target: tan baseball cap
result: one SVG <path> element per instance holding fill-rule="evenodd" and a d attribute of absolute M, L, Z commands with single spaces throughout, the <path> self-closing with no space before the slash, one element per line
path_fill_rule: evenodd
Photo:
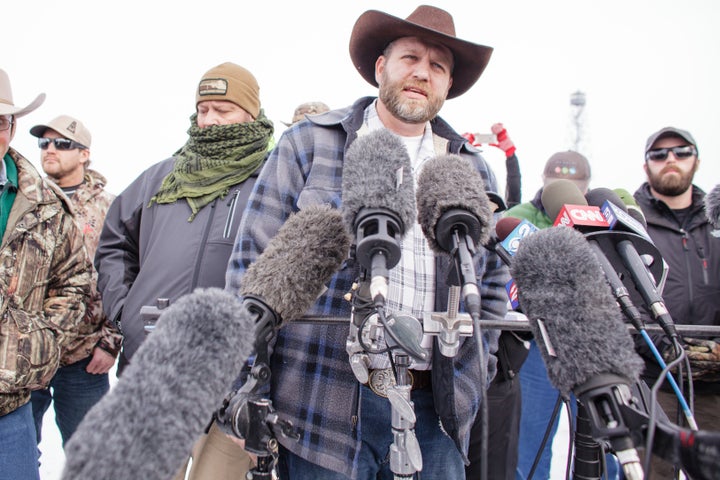
<path fill-rule="evenodd" d="M 317 114 L 329 111 L 331 109 L 325 103 L 317 101 L 301 103 L 295 110 L 292 118 L 291 122 L 283 122 L 286 126 L 290 126 L 295 123 L 299 121 L 304 119 L 306 114 Z"/>
<path fill-rule="evenodd" d="M 43 137 L 47 129 L 53 130 L 64 137 L 74 141 L 82 145 L 87 148 L 91 148 L 91 134 L 81 121 L 67 115 L 62 115 L 55 118 L 46 124 L 42 124 L 34 126 L 30 130 L 31 135 L 39 138 Z"/>

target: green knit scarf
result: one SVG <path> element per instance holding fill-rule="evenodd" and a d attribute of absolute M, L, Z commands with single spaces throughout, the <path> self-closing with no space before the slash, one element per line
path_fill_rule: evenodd
<path fill-rule="evenodd" d="M 263 163 L 269 150 L 274 130 L 272 122 L 261 112 L 254 122 L 225 125 L 215 125 L 200 129 L 197 125 L 197 113 L 190 116 L 191 126 L 188 131 L 189 138 L 186 144 L 174 154 L 176 159 L 174 169 L 164 178 L 159 190 L 149 203 L 148 207 L 155 202 L 159 204 L 172 203 L 182 198 L 186 199 L 192 212 L 187 222 L 191 222 L 202 208 L 217 198 L 226 196 L 231 187 L 244 181 Z"/>

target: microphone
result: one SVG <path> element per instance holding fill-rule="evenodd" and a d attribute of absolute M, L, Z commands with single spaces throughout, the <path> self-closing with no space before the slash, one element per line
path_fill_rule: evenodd
<path fill-rule="evenodd" d="M 493 209 L 484 188 L 484 182 L 481 175 L 470 162 L 457 155 L 445 155 L 429 159 L 419 173 L 416 198 L 418 207 L 418 221 L 431 249 L 437 254 L 449 254 L 453 257 L 466 309 L 473 319 L 480 319 L 481 300 L 472 256 L 478 248 L 489 240 Z"/>
<path fill-rule="evenodd" d="M 667 365 L 647 333 L 639 311 L 631 301 L 627 291 L 612 265 L 605 255 L 598 241 L 591 240 L 590 244 L 595 250 L 601 263 L 606 262 L 603 266 L 609 283 L 623 312 L 643 338 L 659 365 L 664 369 Z M 644 237 L 652 244 L 652 242 L 641 224 L 626 214 L 624 210 L 622 201 L 615 191 L 605 188 L 595 188 L 586 195 L 589 203 L 595 205 L 602 205 L 602 210 L 611 225 L 611 229 L 616 228 L 620 230 L 636 233 L 637 228 L 641 230 Z M 666 378 L 673 389 L 690 426 L 694 430 L 698 429 L 695 418 L 680 389 L 671 373 L 667 371 Z M 657 256 L 661 255 L 657 252 Z"/>
<path fill-rule="evenodd" d="M 172 478 L 191 451 L 194 443 L 207 425 L 214 410 L 222 401 L 228 385 L 240 370 L 245 360 L 252 352 L 254 317 L 245 310 L 235 296 L 218 288 L 196 290 L 180 298 L 162 312 L 151 335 L 143 342 L 117 384 L 87 414 L 65 447 L 66 460 L 62 477 L 67 480 L 100 479 L 134 480 L 140 478 Z M 109 448 L 97 448 L 107 444 Z"/>
<path fill-rule="evenodd" d="M 498 240 L 495 249 L 498 254 L 509 267 L 511 265 L 512 259 L 516 252 L 522 239 L 529 235 L 539 230 L 533 223 L 525 219 L 520 219 L 513 217 L 504 217 L 497 221 L 495 230 Z"/>
<path fill-rule="evenodd" d="M 400 241 L 408 228 L 413 228 L 415 215 L 414 188 L 410 158 L 402 139 L 385 129 L 379 129 L 359 137 L 351 144 L 346 153 L 342 173 L 342 209 L 344 219 L 355 233 L 355 254 L 358 261 L 371 275 L 370 290 L 371 298 L 377 303 L 383 304 L 388 292 L 388 271 L 398 263 L 401 255 Z"/>
<path fill-rule="evenodd" d="M 586 206 L 587 201 L 575 184 L 571 180 L 559 179 L 544 188 L 541 200 L 548 215 L 556 214 L 555 225 L 571 226 L 586 234 L 588 241 L 597 242 L 618 275 L 618 271 L 626 272 L 633 281 L 633 285 L 655 320 L 671 338 L 679 338 L 671 317 L 639 252 L 638 247 L 647 258 L 662 259 L 661 254 L 653 244 L 637 234 L 618 231 L 608 232 L 609 223 L 597 206 Z M 662 262 L 655 261 L 650 267 L 660 268 L 660 275 L 662 275 Z M 604 270 L 607 276 L 612 277 L 610 270 Z M 596 212 L 601 217 L 602 221 L 595 216 Z M 606 269 L 608 265 L 603 261 L 603 265 Z"/>
<path fill-rule="evenodd" d="M 325 288 L 325 284 L 340 267 L 342 263 L 347 257 L 351 241 L 340 211 L 325 205 L 312 205 L 290 216 L 270 241 L 257 261 L 250 265 L 243 277 L 239 291 L 245 303 L 251 302 L 260 307 L 264 305 L 280 317 L 274 326 L 281 326 L 288 322 L 299 318 L 309 309 Z"/>
<path fill-rule="evenodd" d="M 720 184 L 718 184 L 706 195 L 704 200 L 706 215 L 709 221 L 715 229 L 720 229 Z"/>
<path fill-rule="evenodd" d="M 541 199 L 542 204 L 548 216 L 555 219 L 554 226 L 568 226 L 584 232 L 607 229 L 609 224 L 598 207 L 588 205 L 587 201 L 574 182 L 566 179 L 557 179 L 543 188 Z"/>
<path fill-rule="evenodd" d="M 235 295 L 217 288 L 199 289 L 179 299 L 162 312 L 154 330 L 143 343 L 117 384 L 90 410 L 65 448 L 66 461 L 62 479 L 75 480 L 105 478 L 133 480 L 139 478 L 171 478 L 190 453 L 194 443 L 203 431 L 216 408 L 221 404 L 229 386 L 253 351 L 254 330 L 262 318 L 271 317 L 275 325 L 298 318 L 310 307 L 323 285 L 340 266 L 348 251 L 350 240 L 340 212 L 325 206 L 312 206 L 291 215 L 244 277 L 241 291 L 249 293 L 249 300 L 241 304 Z M 110 444 L 112 448 L 97 449 L 99 444 Z"/>
<path fill-rule="evenodd" d="M 592 206 L 598 206 L 609 224 L 609 229 L 625 231 L 637 234 L 643 237 L 652 243 L 652 240 L 646 229 L 646 224 L 641 223 L 630 215 L 627 207 L 615 191 L 605 188 L 597 188 L 589 191 L 586 195 L 587 203 Z"/>
<path fill-rule="evenodd" d="M 618 188 L 613 190 L 618 196 L 626 207 L 629 215 L 641 224 L 647 230 L 647 222 L 643 212 L 637 203 L 633 195 L 628 192 L 627 190 Z"/>
<path fill-rule="evenodd" d="M 572 229 L 552 228 L 539 231 L 522 241 L 510 270 L 517 283 L 520 301 L 531 327 L 552 384 L 567 398 L 572 390 L 585 407 L 592 427 L 593 437 L 608 440 L 623 466 L 626 477 L 630 479 L 642 479 L 642 469 L 628 429 L 623 420 L 618 402 L 630 401 L 630 385 L 637 381 L 645 364 L 634 350 L 634 344 L 600 272 L 602 268 L 582 234 Z"/>

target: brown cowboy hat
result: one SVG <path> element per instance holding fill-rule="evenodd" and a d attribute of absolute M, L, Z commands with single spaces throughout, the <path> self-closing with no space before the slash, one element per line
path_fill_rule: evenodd
<path fill-rule="evenodd" d="M 24 108 L 16 107 L 13 101 L 11 85 L 8 75 L 4 70 L 0 69 L 0 115 L 13 115 L 16 117 L 20 117 L 33 111 L 41 105 L 44 101 L 45 97 L 44 93 L 39 94 L 34 101 Z"/>
<path fill-rule="evenodd" d="M 445 46 L 451 50 L 454 56 L 453 84 L 449 91 L 447 98 L 454 98 L 466 92 L 478 79 L 489 61 L 493 48 L 469 42 L 456 38 L 453 18 L 447 11 L 431 6 L 421 5 L 405 20 L 374 10 L 367 11 L 360 16 L 353 27 L 349 47 L 351 59 L 362 77 L 372 85 L 378 87 L 375 77 L 375 62 L 388 44 L 398 38 L 412 36 L 416 36 Z"/>

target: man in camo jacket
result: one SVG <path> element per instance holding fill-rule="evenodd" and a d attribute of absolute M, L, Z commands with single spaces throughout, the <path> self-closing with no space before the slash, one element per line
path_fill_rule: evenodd
<path fill-rule="evenodd" d="M 76 335 L 90 295 L 90 262 L 80 230 L 72 217 L 72 206 L 57 186 L 45 181 L 31 163 L 10 146 L 17 129 L 17 119 L 37 108 L 44 101 L 44 94 L 39 95 L 28 107 L 20 108 L 14 105 L 8 75 L 0 68 L 0 208 L 0 356 L 0 477 L 18 480 L 39 479 L 38 452 L 30 402 L 30 391 L 45 387 L 54 375 L 64 348 Z"/>
<path fill-rule="evenodd" d="M 109 371 L 113 366 L 121 346 L 122 336 L 115 326 L 108 321 L 102 310 L 101 297 L 96 287 L 97 274 L 93 268 L 90 300 L 77 337 L 69 343 L 61 359 L 61 366 L 46 389 L 32 391 L 32 406 L 39 445 L 41 438 L 43 416 L 52 403 L 64 446 L 91 407 L 109 390 Z M 88 255 L 93 259 L 107 211 L 115 196 L 105 190 L 106 178 L 90 167 L 91 133 L 81 121 L 63 114 L 47 123 L 34 126 L 30 130 L 31 135 L 37 137 L 41 155 L 41 165 L 50 180 L 61 188 L 73 204 L 76 220 L 83 232 Z"/>

